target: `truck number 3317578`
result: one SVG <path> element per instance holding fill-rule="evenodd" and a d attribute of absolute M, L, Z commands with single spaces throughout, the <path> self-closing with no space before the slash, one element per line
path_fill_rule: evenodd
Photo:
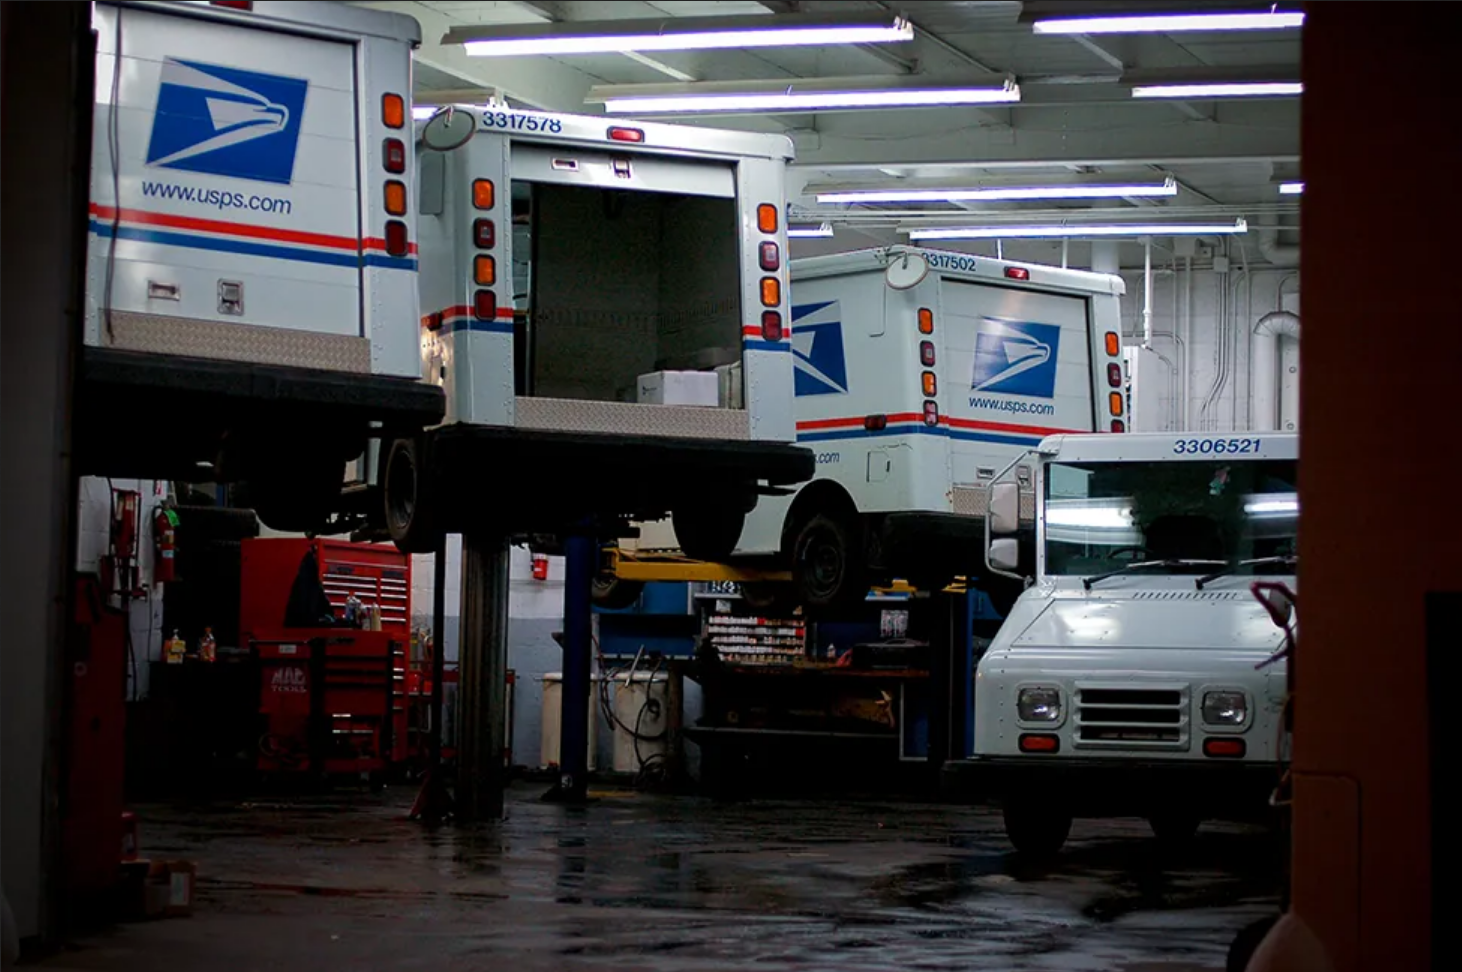
<path fill-rule="evenodd" d="M 507 129 L 517 131 L 558 133 L 562 132 L 562 120 L 538 115 L 488 110 L 483 112 L 482 119 L 483 128 Z"/>
<path fill-rule="evenodd" d="M 1234 438 L 1230 439 L 1179 439 L 1174 442 L 1173 450 L 1174 454 L 1201 455 L 1245 454 L 1257 453 L 1260 449 L 1261 440 L 1256 438 Z"/>

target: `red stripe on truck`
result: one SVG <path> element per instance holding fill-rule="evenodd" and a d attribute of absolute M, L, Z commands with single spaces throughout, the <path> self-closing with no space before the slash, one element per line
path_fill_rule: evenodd
<path fill-rule="evenodd" d="M 173 215 L 127 208 L 120 209 L 90 203 L 90 214 L 101 220 L 116 221 L 241 237 L 314 246 L 358 252 L 364 249 L 385 250 L 385 239 L 373 238 L 362 240 L 351 237 L 261 226 L 234 222 Z M 408 249 L 415 254 L 419 248 L 412 242 Z"/>

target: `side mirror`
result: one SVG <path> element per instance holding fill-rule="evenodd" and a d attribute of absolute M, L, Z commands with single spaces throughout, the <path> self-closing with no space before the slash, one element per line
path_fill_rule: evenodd
<path fill-rule="evenodd" d="M 1011 538 L 1003 538 L 992 541 L 989 553 L 989 561 L 991 566 L 999 570 L 1014 571 L 1019 567 L 1019 551 L 1017 539 Z"/>
<path fill-rule="evenodd" d="M 991 488 L 987 514 L 990 519 L 991 535 L 996 536 L 1006 536 L 1016 533 L 1019 528 L 1019 486 L 1014 483 L 996 483 Z"/>

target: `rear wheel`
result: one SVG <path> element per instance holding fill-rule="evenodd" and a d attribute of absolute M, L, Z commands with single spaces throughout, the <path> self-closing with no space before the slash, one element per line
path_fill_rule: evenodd
<path fill-rule="evenodd" d="M 594 606 L 609 610 L 618 610 L 633 606 L 638 600 L 644 589 L 644 582 L 625 580 L 606 574 L 598 574 L 593 580 L 591 590 L 591 601 Z"/>
<path fill-rule="evenodd" d="M 675 509 L 672 514 L 672 523 L 679 548 L 686 556 L 696 560 L 719 562 L 728 559 L 735 549 L 741 535 L 745 520 L 746 512 L 742 505 L 731 499 L 721 502 L 711 502 Z"/>
<path fill-rule="evenodd" d="M 829 612 L 859 605 L 866 599 L 869 587 L 869 577 L 859 528 L 847 518 L 823 513 L 813 517 L 797 532 L 792 549 L 792 570 L 798 596 L 808 611 Z"/>
<path fill-rule="evenodd" d="M 423 438 L 411 437 L 391 440 L 382 469 L 381 480 L 385 522 L 392 540 L 401 551 L 407 553 L 432 553 L 436 551 L 440 538 L 436 526 L 427 473 L 427 449 Z"/>

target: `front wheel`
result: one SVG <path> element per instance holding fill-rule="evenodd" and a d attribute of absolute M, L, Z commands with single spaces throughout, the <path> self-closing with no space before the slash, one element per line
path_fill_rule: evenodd
<path fill-rule="evenodd" d="M 1072 824 L 1072 814 L 1059 808 L 1039 805 L 1025 801 L 1008 802 L 1003 808 L 1003 819 L 1006 835 L 1018 853 L 1026 857 L 1037 859 L 1051 857 L 1058 853 L 1068 838 Z"/>

